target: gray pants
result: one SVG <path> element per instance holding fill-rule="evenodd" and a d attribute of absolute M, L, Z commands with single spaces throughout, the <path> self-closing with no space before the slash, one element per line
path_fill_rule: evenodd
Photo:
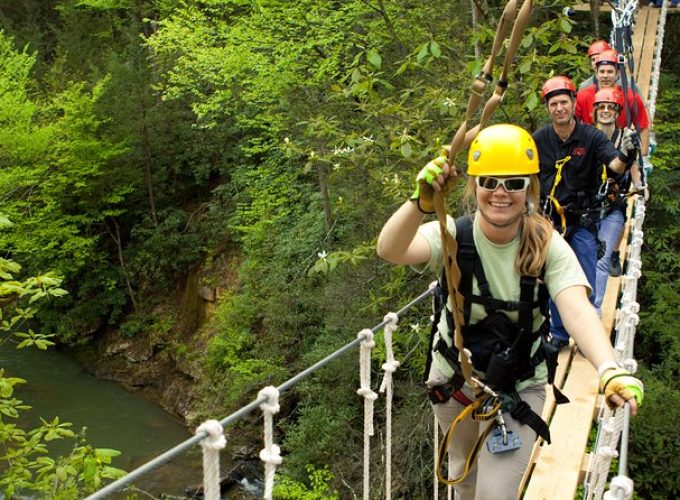
<path fill-rule="evenodd" d="M 535 431 L 526 425 L 522 425 L 505 412 L 503 416 L 508 430 L 519 434 L 523 443 L 520 449 L 499 454 L 489 454 L 485 444 L 481 447 L 477 460 L 464 481 L 454 486 L 458 500 L 509 500 L 517 498 L 517 490 L 528 464 L 536 437 Z M 489 422 L 477 422 L 467 418 L 458 423 L 448 450 L 450 478 L 459 477 L 463 472 L 466 459 L 479 435 L 487 426 Z M 447 431 L 451 423 L 465 407 L 452 398 L 445 403 L 432 405 L 443 434 Z M 545 386 L 541 384 L 521 391 L 520 396 L 537 414 L 541 414 L 545 399 Z M 428 386 L 433 382 L 432 371 Z"/>

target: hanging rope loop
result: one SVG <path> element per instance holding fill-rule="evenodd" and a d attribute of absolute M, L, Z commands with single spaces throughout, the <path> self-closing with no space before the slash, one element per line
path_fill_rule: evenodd
<path fill-rule="evenodd" d="M 370 496 L 370 438 L 374 435 L 373 415 L 374 417 L 373 405 L 378 396 L 371 388 L 371 350 L 375 346 L 373 330 L 365 329 L 358 333 L 357 338 L 362 339 L 360 346 L 360 387 L 356 393 L 364 398 L 364 422 L 363 485 L 363 496 L 364 500 L 369 500 Z"/>
<path fill-rule="evenodd" d="M 400 362 L 394 359 L 393 346 L 393 332 L 397 329 L 399 317 L 395 312 L 390 312 L 384 316 L 384 319 L 387 323 L 384 328 L 384 339 L 386 351 L 386 361 L 382 364 L 382 368 L 385 373 L 379 392 L 384 393 L 388 385 L 391 385 L 392 381 L 392 374 L 400 367 Z"/>
<path fill-rule="evenodd" d="M 258 393 L 258 398 L 266 398 L 267 400 L 259 405 L 264 414 L 264 447 L 260 452 L 260 459 L 265 465 L 265 490 L 263 498 L 267 500 L 272 500 L 274 479 L 276 470 L 276 466 L 282 463 L 279 446 L 273 443 L 273 415 L 280 411 L 279 400 L 279 392 L 274 386 L 267 386 Z"/>
<path fill-rule="evenodd" d="M 217 420 L 207 420 L 200 425 L 196 430 L 196 435 L 207 433 L 206 437 L 200 441 L 203 452 L 203 484 L 204 498 L 207 500 L 219 500 L 220 496 L 220 477 L 219 452 L 226 447 L 226 442 L 223 427 Z"/>

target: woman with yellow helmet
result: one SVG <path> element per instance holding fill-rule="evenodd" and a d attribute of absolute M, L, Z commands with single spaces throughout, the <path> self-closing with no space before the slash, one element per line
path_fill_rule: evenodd
<path fill-rule="evenodd" d="M 514 125 L 498 124 L 480 131 L 469 148 L 465 199 L 470 215 L 447 221 L 448 232 L 458 241 L 461 276 L 459 288 L 464 298 L 466 313 L 462 330 L 464 354 L 471 361 L 475 378 L 499 395 L 500 407 L 494 415 L 493 431 L 489 432 L 485 423 L 461 417 L 474 407 L 477 396 L 461 377 L 460 356 L 453 343 L 452 304 L 446 295 L 444 312 L 435 322 L 426 383 L 434 411 L 445 434 L 456 421 L 455 437 L 445 443 L 448 454 L 448 476 L 439 478 L 453 485 L 460 500 L 477 498 L 492 499 L 514 498 L 530 456 L 534 439 L 548 431 L 540 419 L 545 396 L 545 384 L 549 377 L 546 361 L 554 352 L 545 338 L 546 307 L 540 289 L 544 288 L 557 304 L 568 330 L 584 354 L 598 370 L 607 403 L 620 406 L 628 401 L 634 414 L 643 397 L 643 383 L 615 364 L 613 350 L 596 313 L 588 299 L 589 285 L 571 248 L 537 211 L 539 201 L 538 160 L 536 145 L 528 132 Z M 433 212 L 433 191 L 449 192 L 456 171 L 443 155 L 428 163 L 417 175 L 415 194 L 387 220 L 378 239 L 377 254 L 391 263 L 409 265 L 422 272 L 428 269 L 439 275 L 444 267 L 440 227 L 438 221 L 424 222 L 425 215 Z M 478 450 L 476 466 L 471 451 Z M 462 250 L 475 257 L 460 257 Z"/>

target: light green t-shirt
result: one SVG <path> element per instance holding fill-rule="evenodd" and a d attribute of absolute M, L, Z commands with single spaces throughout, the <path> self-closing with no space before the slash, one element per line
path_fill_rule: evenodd
<path fill-rule="evenodd" d="M 515 259 L 519 246 L 519 237 L 509 243 L 500 245 L 493 243 L 486 238 L 476 217 L 473 228 L 474 242 L 486 276 L 492 296 L 496 299 L 510 301 L 519 301 L 520 293 L 520 277 L 515 268 Z M 554 297 L 564 289 L 574 286 L 585 286 L 590 294 L 590 287 L 586 277 L 573 251 L 562 237 L 554 230 L 549 245 L 545 270 L 544 280 L 550 296 Z M 431 252 L 430 261 L 420 270 L 431 269 L 439 278 L 443 267 L 443 259 L 439 223 L 435 221 L 421 225 L 418 232 L 428 240 Z M 544 361 L 536 369 L 534 377 L 517 384 L 517 390 L 539 383 L 545 383 L 547 379 L 547 369 Z M 453 370 L 439 353 L 433 351 L 433 361 L 438 369 L 449 378 L 453 375 Z M 486 316 L 483 305 L 472 303 L 470 324 L 476 323 Z M 451 345 L 452 341 L 446 320 L 443 314 L 438 327 L 438 335 Z M 536 307 L 533 320 L 534 331 L 539 328 L 544 318 Z M 454 238 L 456 233 L 455 220 L 449 216 L 447 226 L 449 232 Z M 506 312 L 509 319 L 514 322 L 518 321 L 518 312 Z M 473 294 L 480 294 L 477 282 L 473 276 Z M 532 354 L 539 348 L 540 338 L 532 347 Z M 452 308 L 450 300 L 447 307 Z M 435 338 L 435 346 L 439 339 Z"/>

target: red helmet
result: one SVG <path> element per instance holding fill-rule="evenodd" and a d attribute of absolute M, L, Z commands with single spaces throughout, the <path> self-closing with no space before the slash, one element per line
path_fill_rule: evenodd
<path fill-rule="evenodd" d="M 546 81 L 543 86 L 541 92 L 541 99 L 543 103 L 551 96 L 564 93 L 569 94 L 572 98 L 576 96 L 576 88 L 571 79 L 565 76 L 555 76 Z"/>
<path fill-rule="evenodd" d="M 604 51 L 612 49 L 611 45 L 607 41 L 603 40 L 596 40 L 590 45 L 587 53 L 589 58 L 593 56 L 601 53 Z"/>
<path fill-rule="evenodd" d="M 618 87 L 612 87 L 608 88 L 604 88 L 599 90 L 595 95 L 593 104 L 595 106 L 600 103 L 613 103 L 617 105 L 620 110 L 623 106 L 624 102 L 623 94 Z"/>
<path fill-rule="evenodd" d="M 609 49 L 604 51 L 597 55 L 595 59 L 595 63 L 596 67 L 598 67 L 603 64 L 617 65 L 619 61 L 618 56 L 618 52 L 614 49 Z"/>

